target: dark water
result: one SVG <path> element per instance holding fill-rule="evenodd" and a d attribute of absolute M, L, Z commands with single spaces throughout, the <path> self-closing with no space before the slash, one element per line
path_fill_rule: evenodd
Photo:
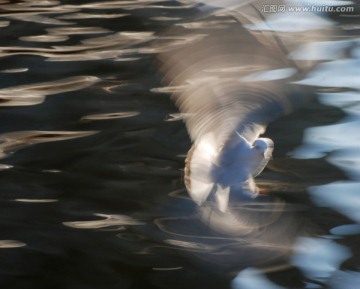
<path fill-rule="evenodd" d="M 335 34 L 308 51 L 299 49 L 293 58 L 317 63 L 299 82 L 306 87 L 313 86 L 315 99 L 305 107 L 270 124 L 266 134 L 275 141 L 274 158 L 257 181 L 269 190 L 267 194 L 296 209 L 283 212 L 284 218 L 263 228 L 274 236 L 271 250 L 260 245 L 263 234 L 250 234 L 243 238 L 231 236 L 225 231 L 214 231 L 200 220 L 197 206 L 187 195 L 183 183 L 184 157 L 191 144 L 183 122 L 175 120 L 178 111 L 163 86 L 157 55 L 169 45 L 168 39 L 160 38 L 170 26 L 192 22 L 199 12 L 198 5 L 171 1 L 1 1 L 0 37 L 0 189 L 0 288 L 296 288 L 358 288 L 360 281 L 359 221 L 360 185 L 360 140 L 359 109 L 360 57 L 358 11 L 346 14 L 337 13 L 329 14 Z M 285 252 L 278 244 L 288 244 L 281 230 L 302 232 Z M 244 208 L 244 216 L 251 216 L 251 208 Z"/>

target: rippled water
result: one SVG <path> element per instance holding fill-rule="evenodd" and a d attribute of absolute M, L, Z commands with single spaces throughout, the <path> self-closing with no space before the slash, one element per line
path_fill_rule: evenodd
<path fill-rule="evenodd" d="M 274 31 L 296 33 L 299 43 L 291 43 L 288 57 L 304 69 L 304 74 L 295 81 L 314 98 L 306 106 L 271 123 L 265 134 L 275 141 L 274 158 L 258 179 L 258 184 L 267 192 L 255 202 L 236 208 L 237 215 L 218 216 L 207 206 L 200 209 L 188 196 L 183 184 L 183 169 L 185 156 L 191 144 L 180 114 L 170 98 L 170 93 L 177 89 L 164 83 L 159 54 L 194 41 L 180 31 L 193 31 L 198 35 L 217 30 L 225 34 L 235 27 L 243 25 L 227 13 L 209 17 L 212 8 L 187 1 L 26 1 L 0 1 L 1 14 L 0 25 L 0 158 L 1 207 L 0 232 L 0 284 L 5 288 L 260 288 L 358 288 L 360 281 L 359 235 L 360 169 L 360 134 L 359 115 L 360 51 L 358 7 L 351 13 L 335 13 L 320 16 L 321 22 L 311 22 L 313 28 L 326 30 L 314 37 L 309 31 L 303 32 L 288 24 L 288 17 L 276 18 L 276 12 L 267 21 Z M 260 70 L 246 77 L 267 80 L 290 77 L 292 70 L 269 73 L 267 66 Z M 267 31 L 265 24 L 246 24 L 250 31 Z M 173 26 L 180 29 L 179 35 L 168 35 Z M 252 222 L 255 218 L 260 224 L 255 231 Z"/>

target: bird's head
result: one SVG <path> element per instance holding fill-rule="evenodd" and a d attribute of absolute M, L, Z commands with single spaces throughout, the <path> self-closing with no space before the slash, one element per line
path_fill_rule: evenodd
<path fill-rule="evenodd" d="M 272 140 L 268 138 L 259 138 L 253 143 L 253 147 L 257 153 L 258 151 L 262 156 L 267 157 L 270 153 L 270 157 L 274 147 L 274 144 Z"/>

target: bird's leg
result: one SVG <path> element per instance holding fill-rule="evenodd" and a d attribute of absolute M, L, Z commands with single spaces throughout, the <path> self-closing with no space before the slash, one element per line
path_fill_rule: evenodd
<path fill-rule="evenodd" d="M 220 211 L 225 213 L 228 206 L 229 199 L 230 187 L 229 186 L 224 188 L 220 185 L 217 186 L 216 197 L 216 202 L 218 207 Z"/>
<path fill-rule="evenodd" d="M 256 184 L 253 177 L 251 176 L 249 176 L 248 180 L 245 182 L 244 191 L 248 192 L 251 197 L 254 198 L 259 194 L 260 190 Z"/>

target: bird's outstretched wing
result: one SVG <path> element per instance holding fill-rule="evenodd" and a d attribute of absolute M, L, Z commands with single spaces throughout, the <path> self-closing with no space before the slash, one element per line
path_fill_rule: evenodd
<path fill-rule="evenodd" d="M 213 177 L 212 178 L 213 163 L 216 158 L 217 153 L 214 149 L 215 146 L 212 145 L 215 141 L 213 134 L 210 133 L 202 137 L 197 146 L 192 146 L 188 153 L 185 163 L 185 184 L 188 191 L 192 199 L 200 206 L 208 197 L 215 184 Z"/>
<path fill-rule="evenodd" d="M 232 26 L 226 31 L 208 31 L 205 36 L 179 49 L 164 53 L 160 57 L 164 64 L 165 80 L 173 86 L 181 88 L 173 96 L 176 103 L 182 112 L 192 141 L 197 144 L 203 136 L 212 132 L 216 138 L 215 149 L 217 150 L 225 144 L 231 134 L 238 130 L 249 142 L 253 142 L 264 130 L 265 125 L 275 117 L 291 110 L 291 105 L 285 92 L 287 88 L 282 86 L 280 82 L 262 81 L 260 72 L 266 70 L 279 70 L 288 68 L 287 64 L 276 58 L 243 28 L 238 25 Z"/>

